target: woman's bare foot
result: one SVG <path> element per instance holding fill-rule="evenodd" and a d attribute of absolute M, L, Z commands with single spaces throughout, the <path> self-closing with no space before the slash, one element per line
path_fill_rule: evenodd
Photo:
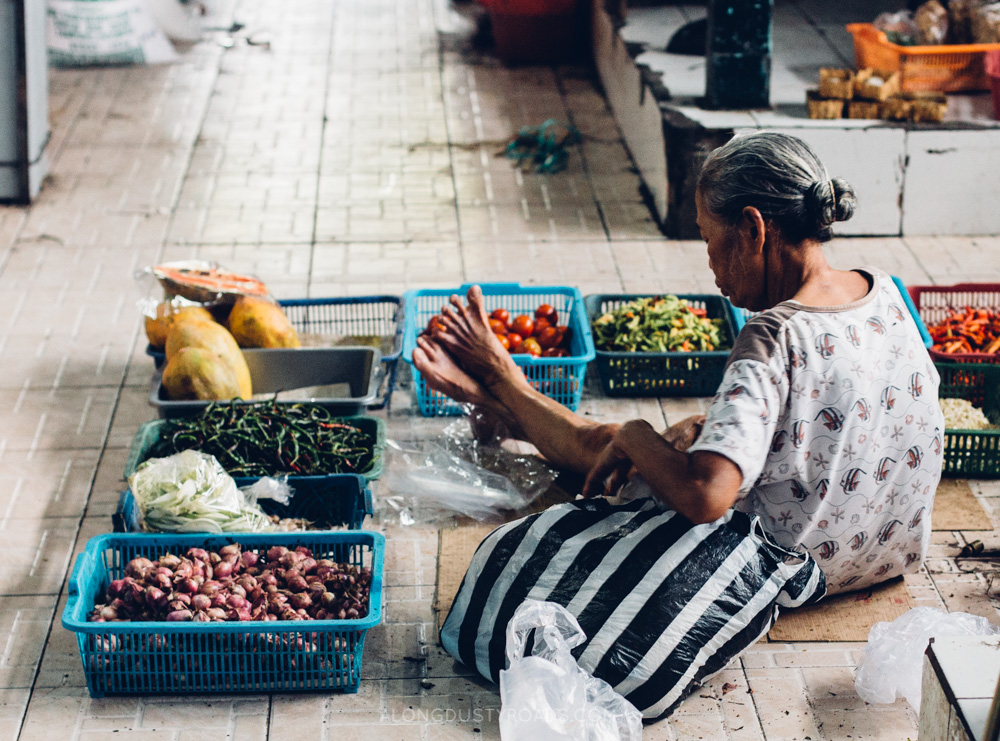
<path fill-rule="evenodd" d="M 479 405 L 495 402 L 483 386 L 460 368 L 446 350 L 435 340 L 419 335 L 416 340 L 418 347 L 413 350 L 413 364 L 432 388 L 450 397 L 458 402 Z"/>
<path fill-rule="evenodd" d="M 503 347 L 490 328 L 481 290 L 478 285 L 473 285 L 467 293 L 467 306 L 454 294 L 450 299 L 451 305 L 443 307 L 441 314 L 447 331 L 438 334 L 435 338 L 458 362 L 470 376 L 480 381 L 489 389 L 501 382 L 527 383 L 524 375 L 511 356 Z"/>
<path fill-rule="evenodd" d="M 503 424 L 512 436 L 520 438 L 521 433 L 516 421 L 497 399 L 490 394 L 480 383 L 463 371 L 445 349 L 434 340 L 420 335 L 417 339 L 418 347 L 413 350 L 413 364 L 432 388 L 461 403 L 472 403 L 476 408 L 473 418 L 473 431 L 478 440 L 481 436 L 495 437 L 496 422 Z"/>

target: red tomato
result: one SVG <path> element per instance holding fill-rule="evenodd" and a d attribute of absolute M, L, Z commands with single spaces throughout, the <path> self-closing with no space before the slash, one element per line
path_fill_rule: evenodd
<path fill-rule="evenodd" d="M 510 313 L 505 309 L 500 308 L 496 309 L 490 314 L 490 318 L 498 320 L 504 324 L 505 328 L 508 327 L 510 320 Z"/>
<path fill-rule="evenodd" d="M 543 350 L 542 357 L 560 357 L 560 353 L 564 352 L 560 348 L 556 347 L 548 347 Z"/>
<path fill-rule="evenodd" d="M 434 315 L 429 321 L 426 330 L 426 332 L 432 336 L 434 336 L 439 332 L 446 330 L 442 317 L 438 315 Z"/>
<path fill-rule="evenodd" d="M 555 308 L 548 304 L 542 304 L 538 307 L 537 307 L 534 313 L 535 318 L 544 318 L 553 326 L 558 325 L 558 314 Z"/>
<path fill-rule="evenodd" d="M 561 339 L 561 334 L 557 328 L 549 326 L 542 330 L 537 337 L 539 345 L 544 349 L 548 349 L 557 347 Z"/>
<path fill-rule="evenodd" d="M 507 335 L 509 345 L 509 349 L 513 352 L 515 348 L 519 346 L 523 341 L 523 337 L 516 333 L 512 332 Z"/>
<path fill-rule="evenodd" d="M 510 323 L 510 330 L 524 337 L 531 337 L 534 327 L 534 323 L 531 317 L 524 315 L 519 315 Z"/>
<path fill-rule="evenodd" d="M 539 337 L 546 328 L 550 328 L 552 325 L 547 319 L 543 318 L 536 318 L 534 322 L 534 327 L 532 336 Z"/>
<path fill-rule="evenodd" d="M 528 337 L 519 344 L 514 351 L 515 354 L 529 354 L 535 357 L 540 357 L 542 354 L 542 349 L 537 340 L 532 337 Z"/>
<path fill-rule="evenodd" d="M 571 332 L 568 326 L 564 325 L 558 325 L 556 328 L 560 335 L 558 346 L 568 348 L 570 344 Z"/>
<path fill-rule="evenodd" d="M 691 313 L 698 317 L 705 318 L 707 317 L 707 311 L 705 308 L 701 308 L 689 307 Z"/>
<path fill-rule="evenodd" d="M 496 336 L 500 343 L 504 347 L 505 351 L 510 349 L 510 345 L 509 338 L 507 334 L 501 334 L 497 333 Z"/>
<path fill-rule="evenodd" d="M 507 327 L 500 319 L 489 318 L 489 324 L 491 331 L 495 334 L 507 334 Z"/>

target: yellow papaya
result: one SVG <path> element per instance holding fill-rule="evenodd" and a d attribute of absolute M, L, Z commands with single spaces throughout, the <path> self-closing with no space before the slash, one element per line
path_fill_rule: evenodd
<path fill-rule="evenodd" d="M 177 350 L 164 366 L 161 384 L 170 400 L 222 400 L 235 398 L 241 395 L 235 372 L 225 358 L 209 349 L 198 347 L 187 347 Z"/>
<path fill-rule="evenodd" d="M 213 321 L 207 321 L 189 316 L 175 321 L 170 329 L 165 346 L 166 358 L 168 363 L 181 349 L 193 347 L 206 349 L 222 358 L 234 373 L 239 389 L 239 395 L 246 399 L 251 397 L 252 389 L 250 372 L 243 354 L 233 337 L 225 327 Z"/>
<path fill-rule="evenodd" d="M 157 306 L 156 317 L 145 317 L 145 330 L 150 345 L 157 349 L 163 350 L 172 324 L 179 319 L 185 317 L 194 317 L 208 321 L 214 321 L 210 311 L 200 306 L 176 306 L 167 300 Z"/>
<path fill-rule="evenodd" d="M 242 295 L 234 304 L 228 319 L 228 328 L 240 346 L 246 348 L 296 348 L 301 346 L 297 332 L 279 305 L 268 300 Z"/>

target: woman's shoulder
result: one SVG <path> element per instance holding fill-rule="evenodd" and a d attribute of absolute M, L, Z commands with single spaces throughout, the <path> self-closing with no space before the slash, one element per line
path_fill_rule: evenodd
<path fill-rule="evenodd" d="M 800 310 L 789 304 L 781 304 L 751 316 L 738 334 L 730 358 L 730 362 L 737 360 L 755 360 L 766 363 L 770 359 L 779 354 L 784 343 L 782 336 L 786 326 Z"/>

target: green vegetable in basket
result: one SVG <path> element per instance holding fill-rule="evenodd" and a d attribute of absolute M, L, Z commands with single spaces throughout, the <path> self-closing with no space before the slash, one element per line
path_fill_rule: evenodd
<path fill-rule="evenodd" d="M 167 532 L 254 532 L 272 529 L 272 522 L 258 506 L 249 504 L 231 476 L 227 474 L 215 457 L 189 450 L 168 457 L 146 460 L 128 479 L 142 519 L 142 525 L 145 530 Z"/>
<path fill-rule="evenodd" d="M 199 416 L 166 420 L 159 440 L 150 451 L 151 456 L 163 456 L 192 448 L 214 456 L 231 476 L 320 475 L 343 473 L 363 474 L 372 468 L 375 454 L 375 439 L 367 432 L 331 416 L 328 410 L 316 404 L 281 404 L 272 402 L 260 404 L 213 403 Z"/>
<path fill-rule="evenodd" d="M 629 302 L 597 318 L 592 325 L 596 349 L 605 351 L 620 352 L 701 352 L 718 350 L 722 344 L 721 319 L 708 319 L 705 310 L 692 307 L 688 301 L 672 295 L 658 297 L 640 298 Z"/>

